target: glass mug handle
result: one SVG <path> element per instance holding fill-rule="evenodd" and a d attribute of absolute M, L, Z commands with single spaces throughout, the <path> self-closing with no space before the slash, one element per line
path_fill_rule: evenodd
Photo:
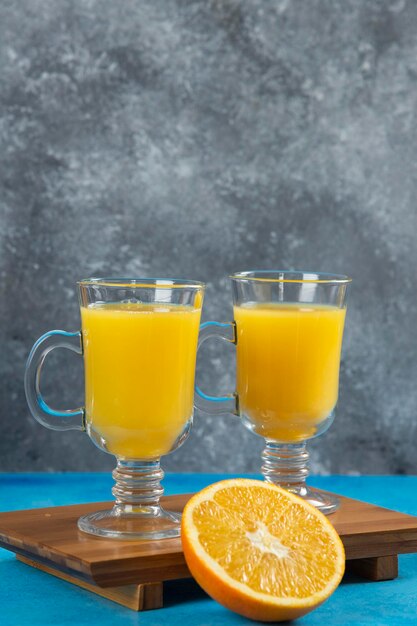
<path fill-rule="evenodd" d="M 236 392 L 225 396 L 212 396 L 205 394 L 196 384 L 195 388 L 194 403 L 196 408 L 206 413 L 215 414 L 223 414 L 227 413 L 238 414 L 238 397 Z M 216 337 L 236 345 L 236 327 L 235 322 L 222 323 L 213 321 L 209 321 L 200 325 L 200 330 L 198 344 L 198 350 L 201 346 L 207 339 Z"/>
<path fill-rule="evenodd" d="M 55 430 L 85 430 L 84 423 L 84 411 L 82 407 L 72 410 L 56 410 L 48 406 L 42 396 L 40 389 L 41 372 L 46 357 L 53 349 L 61 347 L 67 348 L 81 355 L 83 353 L 81 332 L 68 332 L 60 330 L 54 330 L 46 333 L 39 338 L 32 348 L 27 361 L 24 380 L 26 397 L 31 412 L 34 418 L 45 427 Z"/>

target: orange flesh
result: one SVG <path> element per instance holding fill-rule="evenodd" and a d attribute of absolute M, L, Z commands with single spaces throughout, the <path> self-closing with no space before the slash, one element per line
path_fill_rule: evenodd
<path fill-rule="evenodd" d="M 211 500 L 203 501 L 194 508 L 192 517 L 200 543 L 209 556 L 217 562 L 231 578 L 246 585 L 253 591 L 283 598 L 307 598 L 324 589 L 335 572 L 340 553 L 320 519 L 313 515 L 306 515 L 304 505 L 291 503 L 281 492 L 272 493 L 261 488 L 244 489 L 235 487 L 216 492 Z"/>

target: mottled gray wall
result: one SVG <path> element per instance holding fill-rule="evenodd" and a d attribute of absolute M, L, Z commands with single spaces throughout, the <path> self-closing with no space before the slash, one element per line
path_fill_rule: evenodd
<path fill-rule="evenodd" d="M 113 459 L 98 451 L 82 433 L 57 433 L 41 428 L 28 414 L 22 387 L 24 363 L 31 345 L 42 332 L 55 327 L 75 330 L 79 324 L 75 280 L 90 275 L 182 276 L 208 281 L 205 318 L 229 318 L 231 311 L 227 274 L 235 269 L 299 267 L 353 275 L 341 377 L 341 394 L 337 419 L 327 435 L 310 445 L 315 472 L 416 472 L 417 416 L 417 166 L 417 3 L 413 0 L 201 0 L 197 1 L 149 0 L 3 0 L 0 5 L 0 245 L 1 403 L 0 470 L 104 469 L 113 466 Z M 164 461 L 170 470 L 245 471 L 258 469 L 261 442 L 232 418 L 212 418 L 197 414 L 193 434 L 183 448 Z M 82 370 L 75 354 L 51 355 L 44 377 L 46 397 L 62 407 L 82 402 Z M 233 387 L 233 348 L 213 346 L 202 355 L 199 375 L 207 390 Z"/>

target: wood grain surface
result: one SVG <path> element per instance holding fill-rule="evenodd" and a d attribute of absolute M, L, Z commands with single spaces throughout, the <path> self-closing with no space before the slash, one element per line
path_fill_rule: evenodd
<path fill-rule="evenodd" d="M 151 583 L 139 585 L 135 584 L 103 588 L 89 583 L 53 568 L 18 554 L 17 556 L 18 560 L 39 570 L 57 577 L 65 581 L 78 586 L 88 591 L 122 605 L 133 610 L 138 611 L 149 610 L 163 607 L 163 583 Z"/>
<path fill-rule="evenodd" d="M 110 507 L 112 503 L 94 503 L 89 504 L 9 512 L 0 514 L 0 545 L 42 566 L 54 569 L 71 577 L 102 588 L 160 582 L 188 577 L 190 574 L 184 559 L 179 538 L 154 541 L 122 541 L 97 538 L 79 531 L 77 527 L 77 517 L 87 513 Z M 417 551 L 417 517 L 407 515 L 340 496 L 341 508 L 329 518 L 340 535 L 345 547 L 347 560 L 363 560 L 363 575 L 377 581 L 379 576 L 392 576 L 395 571 L 395 555 Z M 191 496 L 189 495 L 164 496 L 163 503 L 166 508 L 180 511 Z M 356 574 L 362 571 L 358 562 L 355 567 Z M 377 557 L 394 557 L 378 562 Z"/>
<path fill-rule="evenodd" d="M 398 575 L 398 555 L 389 555 L 391 556 L 386 556 L 349 560 L 346 565 L 346 571 L 351 574 L 353 574 L 371 581 L 379 581 L 395 579 Z"/>

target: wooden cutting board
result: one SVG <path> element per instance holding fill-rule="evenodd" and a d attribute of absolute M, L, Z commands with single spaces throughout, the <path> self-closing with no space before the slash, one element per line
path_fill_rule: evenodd
<path fill-rule="evenodd" d="M 97 538 L 79 531 L 77 527 L 77 519 L 84 514 L 111 507 L 113 503 L 93 503 L 87 504 L 0 513 L 0 545 L 14 552 L 21 561 L 136 610 L 162 607 L 162 590 L 164 581 L 188 578 L 190 574 L 184 559 L 179 538 L 154 541 L 122 541 Z M 407 515 L 359 501 L 339 496 L 341 501 L 341 508 L 329 517 L 342 539 L 346 551 L 347 569 L 370 580 L 383 580 L 395 578 L 398 573 L 398 554 L 417 552 L 417 517 Z M 192 494 L 162 497 L 162 503 L 170 510 L 181 511 Z"/>

